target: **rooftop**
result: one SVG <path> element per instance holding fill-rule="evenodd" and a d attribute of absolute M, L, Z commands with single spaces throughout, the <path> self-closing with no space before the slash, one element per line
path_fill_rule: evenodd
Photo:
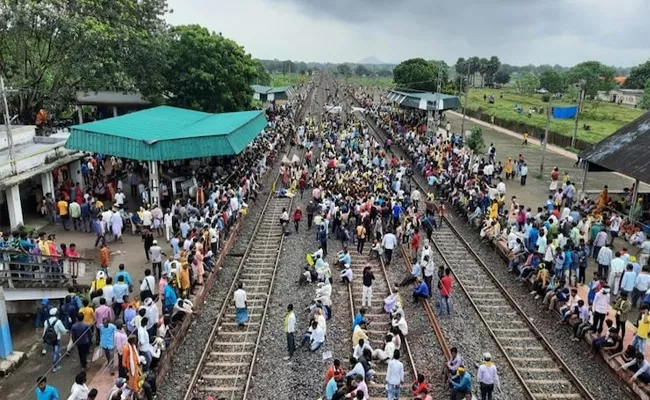
<path fill-rule="evenodd" d="M 66 147 L 70 149 L 103 153 L 138 160 L 170 160 L 239 154 L 264 128 L 267 122 L 262 111 L 250 111 L 216 114 L 166 106 L 157 107 L 116 117 L 73 126 Z"/>
<path fill-rule="evenodd" d="M 80 91 L 76 93 L 76 99 L 78 104 L 85 105 L 146 105 L 151 104 L 139 93 L 106 91 L 105 91 Z"/>
<path fill-rule="evenodd" d="M 259 85 L 251 85 L 251 87 L 255 93 L 262 94 L 271 94 L 287 92 L 289 95 L 291 91 L 291 86 L 274 87 Z"/>
<path fill-rule="evenodd" d="M 616 171 L 645 183 L 650 183 L 650 157 L 646 154 L 650 146 L 650 112 L 647 112 L 638 118 L 624 126 L 600 142 L 580 154 L 580 158 L 584 161 L 589 161 L 589 170 Z"/>
<path fill-rule="evenodd" d="M 408 92 L 393 90 L 389 90 L 388 99 L 398 103 L 402 106 L 412 108 L 431 110 L 435 110 L 437 101 L 440 100 L 441 104 L 437 108 L 441 110 L 460 108 L 461 104 L 459 98 L 456 96 L 439 93 L 425 92 Z"/>

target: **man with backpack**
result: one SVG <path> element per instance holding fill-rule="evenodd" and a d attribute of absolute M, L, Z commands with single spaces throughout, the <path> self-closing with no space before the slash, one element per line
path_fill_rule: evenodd
<path fill-rule="evenodd" d="M 60 359 L 60 349 L 61 335 L 67 333 L 67 331 L 62 322 L 57 317 L 58 310 L 55 307 L 50 310 L 50 317 L 45 321 L 43 334 L 42 336 L 44 344 L 52 347 L 53 353 L 53 361 L 54 367 L 52 372 L 58 371 L 62 367 L 58 363 Z"/>

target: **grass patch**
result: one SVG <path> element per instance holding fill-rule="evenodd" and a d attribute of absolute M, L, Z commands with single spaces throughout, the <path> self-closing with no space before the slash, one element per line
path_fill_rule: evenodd
<path fill-rule="evenodd" d="M 468 109 L 477 111 L 506 120 L 525 124 L 544 129 L 546 121 L 546 115 L 533 114 L 529 119 L 526 112 L 521 116 L 513 109 L 515 104 L 523 107 L 526 111 L 531 107 L 546 107 L 548 103 L 543 102 L 541 94 L 527 95 L 515 93 L 513 89 L 506 88 L 502 90 L 490 89 L 470 89 Z M 624 105 L 618 105 L 611 103 L 585 100 L 583 111 L 580 115 L 577 136 L 580 139 L 591 143 L 595 143 L 610 135 L 620 128 L 643 114 L 643 110 Z M 574 119 L 551 119 L 550 130 L 569 137 L 573 135 Z M 490 104 L 482 99 L 484 95 L 495 95 L 495 104 Z M 553 102 L 553 106 L 562 106 L 571 105 L 568 101 Z M 583 124 L 591 125 L 591 130 L 587 131 L 583 129 Z M 503 91 L 503 98 L 498 97 Z"/>
<path fill-rule="evenodd" d="M 287 73 L 285 74 L 271 74 L 271 81 L 270 86 L 275 87 L 288 86 L 292 86 L 300 83 L 307 82 L 309 78 L 307 75 L 302 75 L 295 73 Z"/>
<path fill-rule="evenodd" d="M 344 82 L 349 85 L 371 86 L 385 88 L 391 88 L 395 86 L 394 82 L 392 77 L 376 77 L 358 76 L 348 76 L 343 78 Z"/>

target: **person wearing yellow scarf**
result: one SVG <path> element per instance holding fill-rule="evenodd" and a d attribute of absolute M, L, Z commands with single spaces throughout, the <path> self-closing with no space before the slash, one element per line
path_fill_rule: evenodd
<path fill-rule="evenodd" d="M 496 366 L 494 364 L 491 360 L 491 354 L 487 352 L 483 354 L 484 362 L 479 367 L 477 377 L 479 384 L 482 398 L 492 399 L 492 395 L 495 385 L 501 391 L 499 378 Z"/>

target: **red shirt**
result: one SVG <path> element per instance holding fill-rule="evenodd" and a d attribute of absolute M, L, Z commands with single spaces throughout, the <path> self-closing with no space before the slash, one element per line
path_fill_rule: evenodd
<path fill-rule="evenodd" d="M 413 235 L 411 241 L 411 247 L 415 249 L 418 249 L 420 244 L 420 236 L 419 232 Z"/>
<path fill-rule="evenodd" d="M 446 276 L 442 277 L 440 281 L 442 286 L 441 291 L 441 295 L 445 296 L 449 296 L 451 294 L 452 284 L 452 279 L 451 275 L 444 275 Z"/>

